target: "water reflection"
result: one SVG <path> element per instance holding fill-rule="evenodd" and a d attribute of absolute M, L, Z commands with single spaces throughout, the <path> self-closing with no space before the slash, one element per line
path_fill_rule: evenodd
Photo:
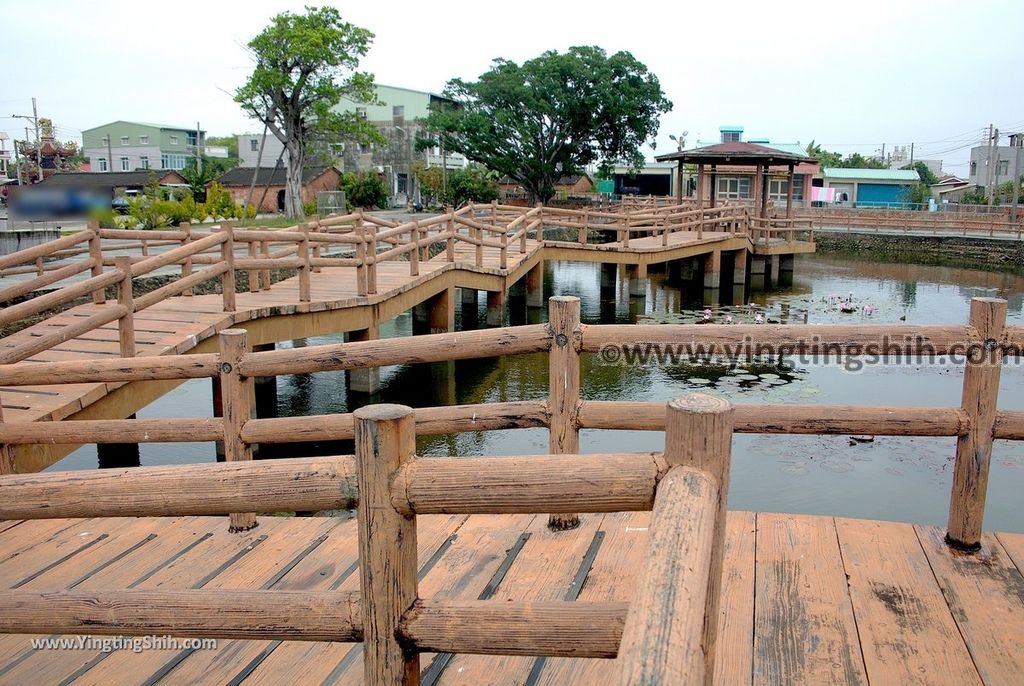
<path fill-rule="evenodd" d="M 1024 279 L 1014 275 L 933 266 L 903 265 L 817 255 L 797 258 L 792 285 L 765 291 L 745 291 L 723 281 L 719 289 L 703 289 L 700 269 L 653 269 L 638 289 L 625 269 L 562 262 L 546 265 L 545 295 L 579 295 L 584 323 L 727 323 L 777 322 L 782 323 L 965 323 L 971 296 L 1007 298 L 1011 324 L 1024 323 Z M 948 506 L 955 439 L 876 437 L 873 442 L 854 442 L 847 436 L 736 435 L 729 507 L 736 509 L 800 512 L 944 524 Z M 738 403 L 861 405 L 956 406 L 960 401 L 963 367 L 952 365 L 880 364 L 852 373 L 837 365 L 768 361 L 738 364 L 686 359 L 672 363 L 631 366 L 604 363 L 596 354 L 582 356 L 582 394 L 584 398 L 660 401 L 695 390 L 723 395 Z M 379 394 L 352 393 L 343 371 L 281 377 L 276 384 L 276 415 L 285 416 L 347 412 L 373 402 L 401 402 L 416 407 L 544 398 L 548 387 L 546 354 L 383 368 Z M 1024 513 L 1018 503 L 1024 486 L 1024 444 L 997 440 L 994 451 L 986 521 L 986 528 L 1024 532 Z M 529 429 L 418 438 L 418 452 L 429 455 L 524 454 L 547 451 L 547 431 Z M 138 413 L 140 417 L 211 415 L 209 381 L 191 381 Z M 663 438 L 659 433 L 589 430 L 581 432 L 581 449 L 588 452 L 661 450 Z M 213 460 L 212 444 L 142 445 L 143 465 Z M 1024 370 L 1015 362 L 1005 364 L 999 400 L 1000 409 L 1024 410 Z M 518 287 L 509 295 L 507 319 L 512 325 L 544 321 L 545 310 L 525 307 L 525 292 Z M 264 447 L 263 457 L 351 452 L 351 443 Z M 96 448 L 83 448 L 56 465 L 55 469 L 96 468 Z M 486 298 L 480 298 L 475 312 L 457 310 L 457 327 L 486 325 Z M 382 326 L 382 337 L 411 336 L 412 317 L 407 313 Z M 340 342 L 340 335 L 284 343 L 281 347 Z M 854 302 L 853 311 L 844 312 L 837 302 Z"/>

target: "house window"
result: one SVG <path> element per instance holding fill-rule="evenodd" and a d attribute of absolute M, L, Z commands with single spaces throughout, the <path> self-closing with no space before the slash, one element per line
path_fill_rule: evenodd
<path fill-rule="evenodd" d="M 725 199 L 741 199 L 750 197 L 750 177 L 744 176 L 740 177 L 719 177 L 717 183 L 717 197 Z"/>
<path fill-rule="evenodd" d="M 363 107 L 357 107 L 356 112 L 357 116 L 363 119 L 367 119 L 367 108 Z"/>
<path fill-rule="evenodd" d="M 999 160 L 997 164 L 997 172 L 996 172 L 998 176 L 1004 176 L 1008 174 L 1009 170 L 1009 160 Z"/>
<path fill-rule="evenodd" d="M 259 148 L 259 140 L 253 137 L 250 141 L 250 151 L 254 152 L 258 152 Z"/>
<path fill-rule="evenodd" d="M 194 147 L 197 145 L 197 132 L 186 132 L 186 145 Z"/>
<path fill-rule="evenodd" d="M 120 165 L 121 171 L 130 171 L 130 162 L 129 157 L 125 156 L 120 157 Z"/>
<path fill-rule="evenodd" d="M 141 156 L 140 159 L 140 168 L 144 169 L 148 169 L 150 168 L 148 156 Z"/>
<path fill-rule="evenodd" d="M 166 153 L 161 155 L 161 167 L 164 169 L 181 170 L 185 167 L 187 156 L 183 154 L 170 154 Z"/>
<path fill-rule="evenodd" d="M 393 118 L 399 118 L 404 117 L 404 105 L 394 105 L 393 108 Z"/>
<path fill-rule="evenodd" d="M 179 140 L 178 136 L 174 135 L 169 136 L 169 141 L 170 145 L 176 146 L 179 144 Z"/>
<path fill-rule="evenodd" d="M 372 148 L 369 144 L 361 143 L 359 145 L 359 150 L 361 154 L 366 154 L 371 152 Z"/>
<path fill-rule="evenodd" d="M 108 145 L 109 143 L 109 136 L 106 135 L 102 137 L 101 142 L 104 146 Z"/>
<path fill-rule="evenodd" d="M 142 145 L 147 145 L 149 141 L 148 139 L 148 135 L 140 135 L 139 138 L 139 143 Z"/>
<path fill-rule="evenodd" d="M 108 172 L 108 162 L 106 158 L 98 158 L 98 171 L 103 172 Z"/>
<path fill-rule="evenodd" d="M 121 136 L 120 138 L 121 146 L 125 146 L 129 145 L 130 141 L 129 137 L 127 136 Z"/>

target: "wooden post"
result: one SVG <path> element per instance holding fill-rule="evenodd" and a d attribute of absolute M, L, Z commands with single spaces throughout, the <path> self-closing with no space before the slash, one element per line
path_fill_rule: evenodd
<path fill-rule="evenodd" d="M 92 262 L 91 273 L 91 277 L 101 276 L 103 272 L 103 259 L 99 225 L 97 220 L 90 220 L 88 225 L 92 235 L 89 240 L 89 251 Z M 100 288 L 92 292 L 92 297 L 94 304 L 102 304 L 106 301 L 104 289 Z"/>
<path fill-rule="evenodd" d="M 259 270 L 247 270 L 247 278 L 249 290 L 250 293 L 258 293 L 260 289 L 259 278 L 260 280 L 260 274 Z M 247 251 L 248 257 L 253 258 L 258 257 L 258 247 L 256 241 L 249 241 L 247 244 Z"/>
<path fill-rule="evenodd" d="M 225 460 L 229 462 L 252 460 L 252 446 L 242 440 L 242 429 L 245 423 L 252 418 L 254 406 L 254 387 L 252 378 L 242 376 L 239 372 L 239 363 L 242 357 L 250 351 L 247 342 L 247 331 L 240 329 L 225 329 L 220 334 L 221 367 L 219 376 L 220 382 L 224 427 L 224 448 Z M 229 515 L 231 532 L 239 532 L 249 530 L 257 526 L 256 514 L 251 513 L 233 513 Z"/>
<path fill-rule="evenodd" d="M 269 290 L 271 286 L 271 273 L 270 269 L 265 269 L 259 271 L 260 287 L 261 290 Z M 260 252 L 262 257 L 266 259 L 270 259 L 269 241 L 265 240 L 260 242 Z"/>
<path fill-rule="evenodd" d="M 581 217 L 581 224 L 578 230 L 578 242 L 582 245 L 586 245 L 588 241 L 589 215 L 588 211 L 584 209 L 584 213 Z"/>
<path fill-rule="evenodd" d="M 415 421 L 412 409 L 406 406 L 384 404 L 360 408 L 354 412 L 357 474 L 359 492 L 358 519 L 358 537 L 361 583 L 361 605 L 364 628 L 364 683 L 371 686 L 415 685 L 419 683 L 419 655 L 405 648 L 398 640 L 400 622 L 417 598 L 417 541 L 415 517 L 407 518 L 397 512 L 392 504 L 390 482 L 400 467 L 415 457 Z"/>
<path fill-rule="evenodd" d="M 377 294 L 377 268 L 376 264 L 377 256 L 377 238 L 376 236 L 378 228 L 376 225 L 371 223 L 368 228 L 369 240 L 367 247 L 367 267 L 366 271 L 367 277 L 367 294 Z"/>
<path fill-rule="evenodd" d="M 363 296 L 368 294 L 367 274 L 368 270 L 366 262 L 366 233 L 362 209 L 358 209 L 354 230 L 355 236 L 360 240 L 356 244 L 355 254 L 358 261 L 357 268 L 357 294 Z"/>
<path fill-rule="evenodd" d="M 500 241 L 501 245 L 499 253 L 499 263 L 500 269 L 504 270 L 507 269 L 508 239 L 507 231 L 500 234 Z"/>
<path fill-rule="evenodd" d="M 666 422 L 664 458 L 669 470 L 658 486 L 651 522 L 647 557 L 627 617 L 618 657 L 619 684 L 691 684 L 710 683 L 714 670 L 725 532 L 725 519 L 734 417 L 734 408 L 727 399 L 701 394 L 692 394 L 669 401 Z M 717 487 L 714 516 L 701 507 L 700 495 L 707 497 L 706 483 L 693 469 L 711 479 Z M 706 543 L 708 532 L 703 524 L 712 524 L 710 549 L 696 545 L 697 539 Z M 691 623 L 703 614 L 703 626 L 699 632 Z M 702 608 L 693 606 L 703 598 Z"/>
<path fill-rule="evenodd" d="M 946 541 L 952 546 L 968 550 L 977 550 L 980 546 L 990 464 L 1002 359 L 1002 352 L 998 342 L 1003 338 L 1008 303 L 1004 300 L 992 298 L 972 298 L 970 309 L 970 323 L 977 331 L 983 348 L 968 351 L 965 367 L 962 397 L 962 408 L 971 421 L 968 433 L 958 436 Z"/>
<path fill-rule="evenodd" d="M 0 475 L 16 474 L 15 468 L 14 451 L 13 445 L 0 443 Z M 3 424 L 3 410 L 2 399 L 0 399 L 0 424 Z"/>
<path fill-rule="evenodd" d="M 788 168 L 787 195 L 787 211 L 786 218 L 792 220 L 794 214 L 793 200 L 794 172 L 794 165 L 790 164 Z"/>
<path fill-rule="evenodd" d="M 309 224 L 313 232 L 319 233 L 321 229 L 319 218 L 317 215 L 313 215 Z M 319 241 L 314 244 L 312 254 L 314 258 L 320 258 L 322 253 L 322 245 Z M 311 268 L 313 273 L 319 273 L 323 270 L 320 266 L 315 266 Z"/>
<path fill-rule="evenodd" d="M 549 355 L 549 449 L 551 454 L 575 454 L 579 452 L 578 430 L 578 418 L 580 382 L 580 350 L 582 334 L 580 326 L 580 299 L 572 296 L 557 296 L 549 299 L 549 327 L 552 338 L 551 349 Z M 549 528 L 556 530 L 572 529 L 579 526 L 579 516 L 574 514 L 551 514 L 549 518 Z"/>
<path fill-rule="evenodd" d="M 454 262 L 455 256 L 455 241 L 454 234 L 459 230 L 454 218 L 454 211 L 450 211 L 445 225 L 446 227 L 446 232 L 448 235 L 446 243 L 446 261 L 450 263 Z"/>
<path fill-rule="evenodd" d="M 483 267 L 483 253 L 484 251 L 482 243 L 484 239 L 482 230 L 478 227 L 471 227 L 471 235 L 476 239 L 475 254 L 475 266 L 479 267 Z"/>
<path fill-rule="evenodd" d="M 118 303 L 126 308 L 125 314 L 118 321 L 120 357 L 135 357 L 134 308 L 132 285 L 132 279 L 131 256 L 116 256 L 115 261 L 115 268 L 121 272 L 122 278 L 118 285 Z"/>
<path fill-rule="evenodd" d="M 411 231 L 411 240 L 415 248 L 410 253 L 410 276 L 419 276 L 419 262 L 420 256 L 419 252 L 420 230 L 418 221 L 414 221 Z"/>
<path fill-rule="evenodd" d="M 226 233 L 227 237 L 222 246 L 222 259 L 227 266 L 227 269 L 221 277 L 223 308 L 225 312 L 232 312 L 236 309 L 235 286 L 234 253 L 233 226 L 225 222 L 221 229 Z"/>
<path fill-rule="evenodd" d="M 684 165 L 682 159 L 678 159 L 678 164 L 676 178 L 676 186 L 675 193 L 677 205 L 681 206 L 684 192 Z"/>
<path fill-rule="evenodd" d="M 311 298 L 309 236 L 311 225 L 308 223 L 303 223 L 301 227 L 301 231 L 303 238 L 298 245 L 299 257 L 301 261 L 301 265 L 299 269 L 299 296 L 300 302 L 309 302 Z"/>
<path fill-rule="evenodd" d="M 179 229 L 183 232 L 182 245 L 188 245 L 191 241 L 191 226 L 189 222 L 184 222 L 179 224 Z M 192 258 L 188 257 L 183 262 L 181 270 L 181 274 L 182 278 L 191 275 L 193 265 Z M 193 288 L 188 288 L 181 294 L 190 298 L 193 294 Z"/>

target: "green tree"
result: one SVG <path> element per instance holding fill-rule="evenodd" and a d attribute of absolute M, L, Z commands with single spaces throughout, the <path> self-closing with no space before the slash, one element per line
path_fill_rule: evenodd
<path fill-rule="evenodd" d="M 205 136 L 204 141 L 205 145 L 212 146 L 226 147 L 228 150 L 228 158 L 239 158 L 238 136 L 235 133 L 227 136 Z"/>
<path fill-rule="evenodd" d="M 205 196 L 207 185 L 218 178 L 224 173 L 237 165 L 238 159 L 211 158 L 206 156 L 201 157 L 202 164 L 200 168 L 195 157 L 188 159 L 185 166 L 180 172 L 187 182 L 194 198 L 199 200 Z"/>
<path fill-rule="evenodd" d="M 413 172 L 415 177 L 420 186 L 421 194 L 426 201 L 435 200 L 439 203 L 443 204 L 447 204 L 448 200 L 446 196 L 444 184 L 444 173 L 441 167 L 426 167 L 422 162 L 414 164 Z"/>
<path fill-rule="evenodd" d="M 375 127 L 354 112 L 339 112 L 334 109 L 343 95 L 358 102 L 376 102 L 372 74 L 357 71 L 360 60 L 368 51 L 374 35 L 369 31 L 343 21 L 337 9 L 330 7 L 307 7 L 304 15 L 283 12 L 273 17 L 269 26 L 247 44 L 257 64 L 247 82 L 236 91 L 235 100 L 250 116 L 265 124 L 287 150 L 285 212 L 288 217 L 303 217 L 301 182 L 308 140 L 329 131 L 360 142 L 384 142 Z"/>
<path fill-rule="evenodd" d="M 669 111 L 673 104 L 663 95 L 658 78 L 628 52 L 619 52 L 609 56 L 598 46 L 573 47 L 563 54 L 552 50 L 522 64 L 499 58 L 477 81 L 450 80 L 444 92 L 456 105 L 436 108 L 427 119 L 427 129 L 437 132 L 443 146 L 521 183 L 535 198 L 545 201 L 554 195 L 554 184 L 560 176 L 582 173 L 588 165 L 596 164 L 605 172 L 618 162 L 639 168 L 645 160 L 639 148 L 657 134 L 660 114 Z"/>
<path fill-rule="evenodd" d="M 821 144 L 816 144 L 813 139 L 807 146 L 806 149 L 808 156 L 815 158 L 820 164 L 822 168 L 829 167 L 833 168 L 842 166 L 842 158 L 840 154 L 828 151 L 822 148 Z"/>
<path fill-rule="evenodd" d="M 915 162 L 901 167 L 902 170 L 914 170 L 918 173 L 921 183 L 930 186 L 938 183 L 938 177 L 928 167 L 923 161 L 919 160 Z"/>
<path fill-rule="evenodd" d="M 453 204 L 458 206 L 470 201 L 487 203 L 497 199 L 499 195 L 499 189 L 497 181 L 498 175 L 479 164 L 470 164 L 465 168 L 451 172 L 449 176 L 449 192 Z"/>

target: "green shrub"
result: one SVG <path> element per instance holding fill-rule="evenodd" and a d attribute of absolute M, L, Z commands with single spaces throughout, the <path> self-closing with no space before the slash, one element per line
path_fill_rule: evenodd
<path fill-rule="evenodd" d="M 309 216 L 317 214 L 317 202 L 314 200 L 303 203 L 303 210 L 305 215 Z"/>
<path fill-rule="evenodd" d="M 499 192 L 496 173 L 488 170 L 481 165 L 473 164 L 449 174 L 449 193 L 455 207 L 469 201 L 476 202 L 490 202 L 498 198 Z"/>
<path fill-rule="evenodd" d="M 375 207 L 382 208 L 387 207 L 389 197 L 385 183 L 378 174 L 362 173 L 347 173 L 342 176 L 341 187 L 345 191 L 347 202 L 353 206 L 371 209 Z"/>

